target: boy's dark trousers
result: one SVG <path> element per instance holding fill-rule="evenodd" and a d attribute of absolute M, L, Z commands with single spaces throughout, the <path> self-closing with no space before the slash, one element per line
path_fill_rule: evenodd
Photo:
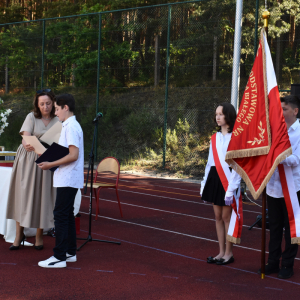
<path fill-rule="evenodd" d="M 54 211 L 54 219 L 56 239 L 56 244 L 54 248 L 54 257 L 62 261 L 66 261 L 66 253 L 72 255 L 76 255 L 76 233 L 74 211 L 74 202 L 76 194 L 78 190 L 77 188 L 67 187 L 58 187 L 57 192 L 56 201 Z"/>
<path fill-rule="evenodd" d="M 293 267 L 295 258 L 297 254 L 298 246 L 297 244 L 291 244 L 290 228 L 288 214 L 284 198 L 274 198 L 268 195 L 267 194 L 268 212 L 269 220 L 270 232 L 269 253 L 268 264 L 275 266 L 279 266 L 279 261 L 282 257 L 281 266 L 284 267 Z M 285 242 L 285 249 L 283 252 L 281 247 L 283 234 L 283 228 L 285 228 L 285 234 L 284 232 Z M 300 195 L 300 191 L 297 191 L 298 200 L 299 202 Z"/>

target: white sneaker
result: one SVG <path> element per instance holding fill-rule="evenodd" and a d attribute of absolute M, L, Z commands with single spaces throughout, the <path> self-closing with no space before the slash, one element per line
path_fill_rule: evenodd
<path fill-rule="evenodd" d="M 48 259 L 43 261 L 41 261 L 37 264 L 41 267 L 48 268 L 63 268 L 67 266 L 66 263 L 66 261 L 61 261 L 57 259 L 53 256 Z"/>
<path fill-rule="evenodd" d="M 77 257 L 75 253 L 75 255 L 71 255 L 67 253 L 66 254 L 66 262 L 76 262 L 77 261 Z"/>

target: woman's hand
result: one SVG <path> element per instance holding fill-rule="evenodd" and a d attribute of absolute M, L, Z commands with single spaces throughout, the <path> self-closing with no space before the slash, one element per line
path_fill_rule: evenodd
<path fill-rule="evenodd" d="M 35 150 L 34 147 L 33 147 L 29 144 L 26 143 L 24 139 L 22 139 L 22 144 L 25 149 L 27 152 L 31 152 Z M 25 131 L 20 134 L 27 136 L 31 136 L 31 134 L 32 133 Z"/>
<path fill-rule="evenodd" d="M 35 150 L 34 147 L 33 147 L 29 144 L 25 144 L 24 147 L 27 152 L 31 152 Z"/>
<path fill-rule="evenodd" d="M 208 202 L 202 199 L 202 195 L 200 193 L 200 197 L 204 204 L 205 203 L 206 204 Z"/>

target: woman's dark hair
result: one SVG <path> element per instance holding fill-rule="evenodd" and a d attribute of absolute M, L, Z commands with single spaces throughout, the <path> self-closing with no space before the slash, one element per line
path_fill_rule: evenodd
<path fill-rule="evenodd" d="M 66 104 L 69 108 L 69 111 L 72 112 L 76 111 L 75 110 L 75 100 L 73 96 L 74 95 L 68 94 L 63 94 L 56 96 L 56 97 L 55 101 L 57 106 L 59 106 L 63 109 Z"/>
<path fill-rule="evenodd" d="M 42 118 L 42 115 L 40 110 L 38 106 L 38 101 L 39 97 L 44 95 L 48 96 L 51 100 L 53 105 L 52 109 L 50 113 L 50 117 L 53 118 L 55 117 L 55 108 L 54 103 L 55 99 L 55 95 L 51 90 L 48 92 L 43 91 L 40 93 L 36 93 L 34 99 L 33 103 L 34 107 L 33 111 L 35 118 L 40 119 Z"/>
<path fill-rule="evenodd" d="M 233 105 L 229 103 L 222 103 L 219 105 L 217 106 L 223 106 L 222 111 L 225 117 L 226 124 L 229 125 L 228 132 L 229 133 L 231 133 L 233 129 L 236 118 L 236 111 Z M 215 116 L 214 120 L 218 128 L 218 131 L 221 131 L 221 127 L 217 125 L 216 118 Z"/>

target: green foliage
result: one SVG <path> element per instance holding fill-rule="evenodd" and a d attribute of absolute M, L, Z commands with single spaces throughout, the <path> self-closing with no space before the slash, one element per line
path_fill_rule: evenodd
<path fill-rule="evenodd" d="M 2 26 L 0 30 L 0 74 L 5 74 L 5 67 L 9 69 L 9 96 L 19 99 L 16 94 L 27 95 L 41 85 L 41 74 L 43 68 L 43 86 L 51 87 L 57 91 L 74 93 L 79 109 L 76 113 L 85 132 L 86 158 L 92 141 L 93 129 L 91 121 L 96 111 L 96 88 L 98 83 L 100 95 L 99 109 L 105 116 L 99 123 L 97 147 L 99 157 L 113 155 L 126 162 L 130 158 L 156 160 L 159 167 L 162 161 L 164 111 L 167 53 L 167 6 L 102 13 L 101 38 L 99 42 L 99 12 L 180 1 L 102 0 L 75 0 L 41 1 L 26 1 L 11 1 L 8 8 L 0 3 L 0 23 L 72 15 L 76 17 L 46 20 L 45 51 L 42 56 L 42 21 Z M 233 54 L 236 0 L 207 0 L 196 3 L 172 6 L 171 25 L 168 112 L 166 139 L 167 169 L 178 172 L 196 169 L 205 164 L 208 136 L 213 130 L 211 114 L 217 104 L 230 99 L 231 78 Z M 269 30 L 269 38 L 274 64 L 278 69 L 277 78 L 281 88 L 290 88 L 290 83 L 299 81 L 299 39 L 300 27 L 299 0 L 270 0 L 267 5 L 271 15 Z M 244 1 L 241 56 L 241 91 L 246 83 L 254 57 L 255 9 L 256 0 Z M 7 147 L 16 147 L 19 143 L 18 131 L 24 118 L 14 114 L 6 131 L 1 138 Z M 160 37 L 159 51 L 160 59 L 160 86 L 154 88 L 155 35 Z M 264 25 L 261 16 L 265 4 L 260 0 L 258 30 Z M 0 92 L 4 92 L 5 79 L 2 75 Z M 132 92 L 131 87 L 138 87 L 141 92 Z M 216 77 L 213 81 L 213 66 L 216 66 Z M 97 82 L 98 62 L 100 68 Z M 281 51 L 276 51 L 279 44 Z M 100 41 L 100 53 L 98 47 Z"/>
<path fill-rule="evenodd" d="M 125 130 L 131 138 L 141 141 L 147 141 L 149 142 L 151 138 L 153 128 L 156 124 L 155 115 L 148 111 L 149 110 L 145 107 L 138 111 L 133 111 L 128 115 L 124 121 L 124 124 Z"/>
<path fill-rule="evenodd" d="M 24 121 L 24 117 L 20 116 L 16 116 L 12 115 L 13 116 L 8 117 L 9 126 L 5 129 L 4 133 L 1 134 L 0 139 L 0 144 L 10 151 L 16 151 L 22 141 L 22 138 L 18 133 L 20 130 Z"/>
<path fill-rule="evenodd" d="M 183 169 L 185 174 L 192 173 L 192 170 L 199 169 L 199 164 L 203 168 L 205 165 L 206 160 L 202 158 L 204 153 L 206 156 L 209 145 L 208 141 L 209 137 L 203 137 L 200 141 L 198 132 L 190 132 L 191 127 L 187 120 L 183 121 L 179 118 L 173 130 L 168 127 L 166 134 L 166 159 L 168 163 L 167 168 L 173 172 L 182 172 Z M 150 161 L 157 160 L 162 158 L 162 152 L 164 137 L 162 128 L 156 128 L 152 134 L 155 147 L 153 148 L 146 148 L 143 158 Z"/>
<path fill-rule="evenodd" d="M 11 2 L 8 7 L 0 7 L 5 14 L 4 21 L 17 21 L 69 15 L 78 15 L 72 18 L 45 21 L 46 31 L 44 63 L 45 71 L 44 86 L 69 86 L 84 87 L 97 85 L 98 43 L 99 16 L 97 14 L 89 15 L 85 14 L 132 7 L 168 3 L 164 1 L 116 0 L 99 1 L 95 0 L 78 0 L 71 4 L 69 0 L 60 0 L 55 2 L 39 1 L 34 5 L 32 1 L 27 2 L 27 7 L 15 1 Z M 234 33 L 235 0 L 224 0 L 221 5 L 219 0 L 207 0 L 192 4 L 172 6 L 172 32 L 170 48 L 170 83 L 176 86 L 192 86 L 212 79 L 213 51 L 217 56 L 217 78 L 228 81 L 231 75 Z M 154 51 L 154 38 L 158 33 L 161 37 L 161 67 L 166 64 L 166 27 L 167 11 L 166 7 L 141 10 L 134 10 L 102 14 L 102 28 L 100 62 L 100 87 L 120 87 L 132 85 L 153 85 Z M 0 70 L 8 63 L 10 74 L 10 88 L 22 89 L 39 85 L 40 81 L 42 52 L 42 22 L 36 22 L 2 27 L 0 31 L 1 54 L 0 61 Z M 291 0 L 269 0 L 269 9 L 271 13 L 269 36 L 273 39 L 278 37 L 285 38 L 288 33 L 293 34 L 290 22 L 294 22 L 296 30 L 299 30 L 300 1 Z M 255 19 L 255 0 L 244 1 L 241 59 L 242 65 L 241 75 L 247 79 L 249 72 L 249 65 L 253 63 Z M 295 81 L 298 73 L 292 71 L 299 68 L 298 41 L 287 46 L 291 53 L 285 50 L 278 60 L 286 62 L 281 69 L 285 68 L 284 77 L 289 72 Z M 260 2 L 259 17 L 265 8 Z M 263 23 L 260 17 L 258 27 L 262 29 Z M 277 56 L 277 51 L 273 51 L 273 58 Z M 292 57 L 292 66 L 288 61 Z M 165 76 L 162 71 L 161 80 Z"/>

